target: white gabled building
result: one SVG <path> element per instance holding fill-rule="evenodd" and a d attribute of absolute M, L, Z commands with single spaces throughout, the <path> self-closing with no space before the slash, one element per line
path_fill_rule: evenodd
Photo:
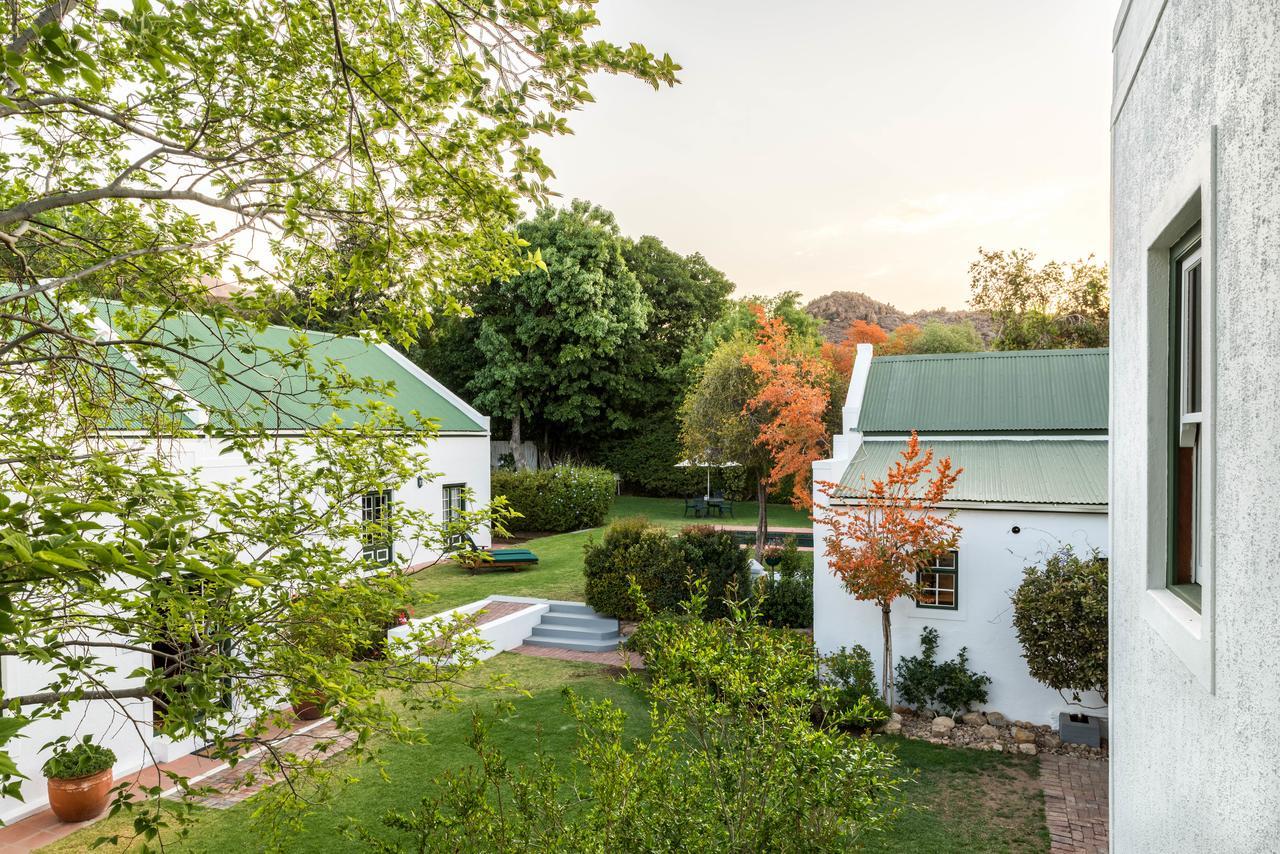
<path fill-rule="evenodd" d="M 309 331 L 307 358 L 316 368 L 338 364 L 354 380 L 367 378 L 394 383 L 394 395 L 386 398 L 352 391 L 341 409 L 324 406 L 315 381 L 297 366 L 287 367 L 270 357 L 269 351 L 297 351 L 290 341 L 299 331 L 275 325 L 230 337 L 212 322 L 193 314 L 175 313 L 151 333 L 158 339 L 180 342 L 180 350 L 196 358 L 182 361 L 174 392 L 184 397 L 183 427 L 192 430 L 230 410 L 261 424 L 280 442 L 305 441 L 304 430 L 335 415 L 350 425 L 361 417 L 357 405 L 374 398 L 394 407 L 409 426 L 432 420 L 439 431 L 421 444 L 432 469 L 406 483 L 387 483 L 384 490 L 364 496 L 362 512 L 376 514 L 396 506 L 426 511 L 443 519 L 468 498 L 478 508 L 490 503 L 489 419 L 388 345 Z M 118 779 L 155 761 L 173 761 L 204 746 L 190 740 L 174 742 L 151 730 L 152 700 L 125 700 L 128 716 L 110 700 L 76 702 L 60 720 L 40 719 L 23 729 L 22 737 L 6 745 L 27 780 L 22 783 L 23 801 L 0 797 L 0 819 L 8 823 L 42 808 L 47 802 L 41 767 L 48 754 L 42 746 L 60 735 L 93 736 L 95 742 L 112 748 L 119 759 L 114 770 Z M 105 432 L 148 453 L 162 453 L 171 471 L 197 471 L 211 482 L 227 482 L 251 473 L 237 453 L 224 453 L 221 441 L 198 436 L 157 436 L 142 427 L 146 420 L 125 405 Z M 390 543 L 348 543 L 353 559 L 366 552 L 374 561 L 408 567 L 440 558 L 438 547 L 402 538 Z M 9 697 L 43 691 L 49 683 L 47 670 L 33 663 L 1 657 L 0 684 Z M 135 685 L 125 674 L 155 666 L 150 655 L 113 651 L 116 680 L 110 687 Z M 121 306 L 104 303 L 94 306 L 101 340 L 117 340 L 112 321 Z M 221 358 L 235 382 L 216 383 L 199 364 Z M 127 383 L 130 370 L 122 350 L 120 378 Z M 481 546 L 491 543 L 489 531 L 480 531 L 475 538 Z"/>
<path fill-rule="evenodd" d="M 987 708 L 1038 724 L 1056 724 L 1059 711 L 1081 711 L 1030 676 L 1013 628 L 1011 597 L 1027 566 L 1041 563 L 1046 555 L 1068 544 L 1078 552 L 1094 549 L 1107 553 L 1107 350 L 1034 351 L 873 357 L 871 345 L 859 345 L 843 415 L 843 433 L 834 439 L 834 458 L 814 463 L 814 483 L 840 483 L 853 503 L 862 480 L 883 479 L 914 429 L 925 447 L 964 470 L 945 504 L 962 530 L 957 552 L 917 579 L 925 591 L 918 599 L 901 599 L 891 607 L 894 658 L 918 654 L 921 629 L 931 625 L 940 633 L 940 658 L 951 658 L 962 646 L 968 648 L 972 668 L 991 677 Z M 878 673 L 883 646 L 880 612 L 874 603 L 856 601 L 829 570 L 824 544 L 827 528 L 815 524 L 814 635 L 820 653 L 859 643 L 872 653 Z M 1085 705 L 1102 706 L 1100 697 L 1085 696 Z M 815 503 L 827 501 L 815 485 Z"/>
<path fill-rule="evenodd" d="M 1112 110 L 1112 383 L 1111 748 L 1111 846 L 1122 853 L 1205 852 L 1248 854 L 1280 851 L 1280 761 L 1275 726 L 1280 703 L 1280 604 L 1271 597 L 1280 531 L 1280 313 L 1280 3 L 1275 0 L 1124 0 L 1115 23 Z"/>

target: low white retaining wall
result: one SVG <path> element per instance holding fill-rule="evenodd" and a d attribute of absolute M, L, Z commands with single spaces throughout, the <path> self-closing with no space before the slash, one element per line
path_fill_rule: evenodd
<path fill-rule="evenodd" d="M 474 631 L 488 646 L 478 651 L 477 658 L 483 660 L 519 646 L 527 639 L 549 609 L 551 603 L 547 600 L 509 596 L 491 596 L 444 612 L 412 620 L 406 625 L 393 627 L 387 632 L 389 643 L 402 642 L 414 631 L 416 626 L 432 621 L 448 622 L 456 617 L 481 611 L 488 603 L 507 602 L 524 603 L 530 606 L 516 613 L 506 615 L 477 626 Z"/>

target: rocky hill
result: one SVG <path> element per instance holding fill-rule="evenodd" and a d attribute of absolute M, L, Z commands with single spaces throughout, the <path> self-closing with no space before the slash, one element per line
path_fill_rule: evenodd
<path fill-rule="evenodd" d="M 861 320 L 876 324 L 888 332 L 907 322 L 921 326 L 932 320 L 948 323 L 972 322 L 985 343 L 989 343 L 996 333 L 995 323 L 987 313 L 967 310 L 950 310 L 943 308 L 906 313 L 890 304 L 878 301 L 861 292 L 837 291 L 814 299 L 804 308 L 808 313 L 822 321 L 822 335 L 830 341 L 841 341 L 847 328 L 854 320 Z"/>

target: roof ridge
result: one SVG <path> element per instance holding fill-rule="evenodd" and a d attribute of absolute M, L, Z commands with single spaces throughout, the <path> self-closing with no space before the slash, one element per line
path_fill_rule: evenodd
<path fill-rule="evenodd" d="M 1032 350 L 988 351 L 918 354 L 876 355 L 873 346 L 873 365 L 878 361 L 939 361 L 955 359 L 1039 357 L 1058 357 L 1109 354 L 1109 348 L 1075 348 Z"/>

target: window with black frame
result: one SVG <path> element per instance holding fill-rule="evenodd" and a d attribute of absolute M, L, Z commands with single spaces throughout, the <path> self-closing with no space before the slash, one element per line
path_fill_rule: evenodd
<path fill-rule="evenodd" d="M 917 593 L 915 599 L 918 608 L 954 610 L 958 608 L 958 553 L 953 549 L 935 557 L 925 568 L 917 573 Z"/>
<path fill-rule="evenodd" d="M 393 491 L 389 489 L 365 493 L 362 497 L 361 513 L 363 558 L 379 565 L 390 564 L 394 556 L 391 522 Z"/>

